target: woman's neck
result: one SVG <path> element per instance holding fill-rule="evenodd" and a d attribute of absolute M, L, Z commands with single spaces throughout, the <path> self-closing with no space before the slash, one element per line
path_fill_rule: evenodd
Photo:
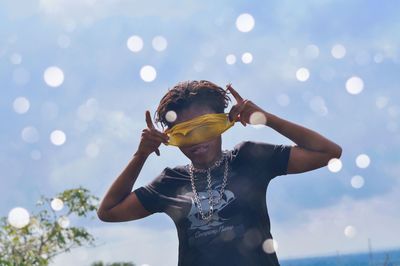
<path fill-rule="evenodd" d="M 201 164 L 193 163 L 193 166 L 197 169 L 206 170 L 211 167 L 220 159 L 222 155 L 222 151 L 220 149 L 219 152 L 209 161 L 203 164 Z"/>

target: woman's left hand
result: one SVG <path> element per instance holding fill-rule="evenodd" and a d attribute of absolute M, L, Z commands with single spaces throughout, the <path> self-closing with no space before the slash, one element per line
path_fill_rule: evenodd
<path fill-rule="evenodd" d="M 262 124 L 266 125 L 267 118 L 266 113 L 264 110 L 255 104 L 250 100 L 244 99 L 240 96 L 238 92 L 233 89 L 229 83 L 226 90 L 229 90 L 234 97 L 237 103 L 233 106 L 229 112 L 229 121 L 240 121 L 245 127 L 248 122 L 250 125 L 250 117 L 253 113 L 255 115 L 253 123 L 256 122 L 255 124 Z M 260 113 L 254 113 L 258 111 Z"/>

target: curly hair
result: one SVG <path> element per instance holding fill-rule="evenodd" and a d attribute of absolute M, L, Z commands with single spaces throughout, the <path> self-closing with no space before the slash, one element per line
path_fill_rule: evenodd
<path fill-rule="evenodd" d="M 155 114 L 156 116 L 154 120 L 156 123 L 160 122 L 163 129 L 164 129 L 164 125 L 171 129 L 173 122 L 168 121 L 165 116 L 168 111 L 173 111 L 177 114 L 184 109 L 195 103 L 198 104 L 203 104 L 210 107 L 212 109 L 217 113 L 223 113 L 231 100 L 227 94 L 228 92 L 210 81 L 204 80 L 190 80 L 184 81 L 178 83 L 171 88 L 169 88 L 167 93 L 163 97 L 160 102 Z"/>

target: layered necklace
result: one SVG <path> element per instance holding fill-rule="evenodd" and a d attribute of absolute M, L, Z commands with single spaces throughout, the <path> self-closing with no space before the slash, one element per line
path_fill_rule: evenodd
<path fill-rule="evenodd" d="M 227 158 L 228 150 L 224 150 L 220 159 L 216 161 L 213 165 L 206 170 L 204 169 L 198 169 L 194 167 L 192 163 L 190 163 L 189 168 L 191 183 L 194 196 L 194 200 L 203 220 L 209 221 L 213 214 L 214 206 L 218 205 L 224 194 L 224 190 L 226 186 L 228 173 L 228 160 Z M 208 201 L 210 208 L 206 216 L 203 212 L 200 199 L 195 186 L 194 179 L 194 171 L 203 173 L 207 173 L 207 183 Z M 210 171 L 219 166 L 225 159 L 225 164 L 223 182 L 219 194 L 218 200 L 214 202 L 214 199 L 212 194 L 211 183 L 211 176 Z"/>

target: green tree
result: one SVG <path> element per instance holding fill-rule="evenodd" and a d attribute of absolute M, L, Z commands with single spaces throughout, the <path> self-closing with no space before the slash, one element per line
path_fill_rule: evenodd
<path fill-rule="evenodd" d="M 86 217 L 88 214 L 97 210 L 99 199 L 95 196 L 91 195 L 88 190 L 82 187 L 77 187 L 79 188 L 66 190 L 59 194 L 53 198 L 47 198 L 42 196 L 36 204 L 40 210 L 36 214 L 34 213 L 29 215 L 29 223 L 22 227 L 12 225 L 7 217 L 0 217 L 0 265 L 14 266 L 18 265 L 48 265 L 54 257 L 62 253 L 68 252 L 73 248 L 86 245 L 95 246 L 94 242 L 94 238 L 86 229 L 81 227 L 69 226 L 69 217 L 74 215 L 80 217 Z"/>

